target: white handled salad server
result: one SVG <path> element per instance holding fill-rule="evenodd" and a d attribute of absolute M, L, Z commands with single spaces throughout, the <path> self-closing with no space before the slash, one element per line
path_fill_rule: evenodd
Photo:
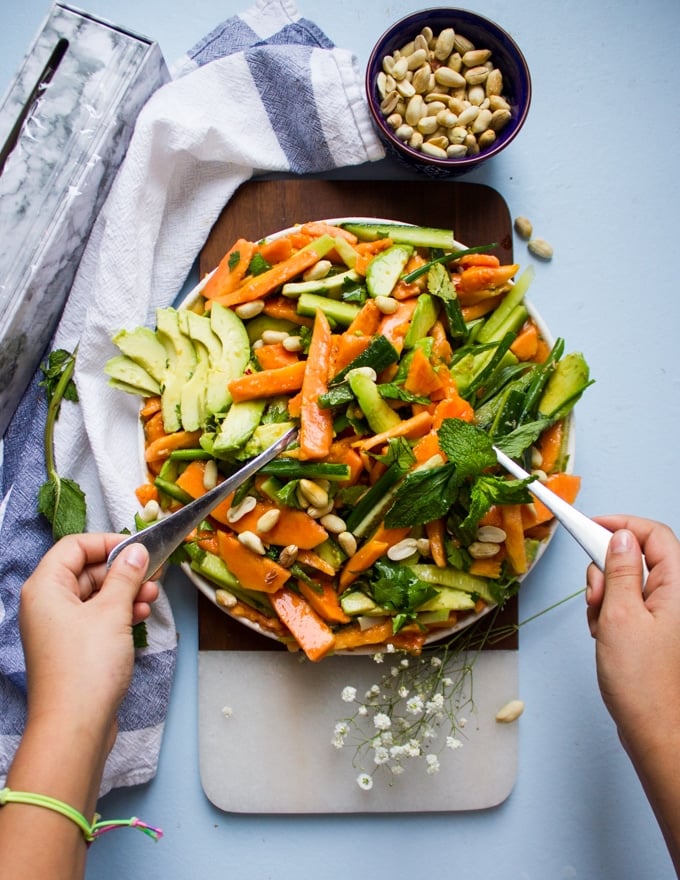
<path fill-rule="evenodd" d="M 185 505 L 174 513 L 159 520 L 146 528 L 126 538 L 111 551 L 107 560 L 107 568 L 125 547 L 137 543 L 144 545 L 149 553 L 149 560 L 145 579 L 149 579 L 181 544 L 187 536 L 217 505 L 238 488 L 261 468 L 284 450 L 297 435 L 297 428 L 291 428 L 260 454 L 249 460 L 240 469 L 202 496 Z"/>
<path fill-rule="evenodd" d="M 581 512 L 558 496 L 538 480 L 534 480 L 527 485 L 528 490 L 545 505 L 585 551 L 600 570 L 604 571 L 605 559 L 612 533 Z M 530 474 L 494 445 L 494 451 L 498 461 L 510 474 L 519 479 L 529 479 Z"/>

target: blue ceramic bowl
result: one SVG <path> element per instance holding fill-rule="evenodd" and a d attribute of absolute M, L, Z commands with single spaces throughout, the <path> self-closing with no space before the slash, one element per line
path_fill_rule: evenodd
<path fill-rule="evenodd" d="M 403 18 L 390 27 L 378 40 L 370 56 L 366 71 L 365 84 L 369 108 L 373 123 L 388 153 L 418 171 L 434 177 L 445 177 L 461 175 L 474 169 L 506 148 L 515 138 L 525 122 L 531 102 L 531 78 L 525 58 L 512 37 L 497 24 L 471 11 L 452 8 L 434 8 L 419 11 Z M 382 69 L 383 58 L 413 40 L 428 25 L 435 35 L 449 27 L 473 43 L 476 48 L 492 50 L 491 63 L 502 72 L 503 80 L 503 95 L 510 105 L 511 119 L 497 135 L 493 144 L 477 153 L 459 158 L 439 158 L 428 156 L 396 137 L 380 108 L 381 100 L 377 85 L 378 75 Z"/>

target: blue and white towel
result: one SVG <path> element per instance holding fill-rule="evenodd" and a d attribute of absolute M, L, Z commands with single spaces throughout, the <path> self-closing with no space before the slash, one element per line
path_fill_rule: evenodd
<path fill-rule="evenodd" d="M 310 173 L 380 159 L 384 154 L 371 128 L 356 62 L 350 51 L 338 49 L 287 0 L 261 0 L 249 10 L 224 22 L 178 62 L 174 80 L 157 91 L 140 113 L 129 150 L 91 235 L 52 347 L 72 349 L 80 342 L 76 375 L 81 404 L 64 403 L 57 427 L 56 453 L 59 472 L 78 481 L 87 494 L 89 531 L 131 527 L 135 510 L 134 489 L 143 479 L 136 399 L 109 388 L 101 368 L 115 351 L 109 339 L 118 328 L 153 324 L 155 308 L 172 304 L 220 211 L 241 183 L 260 172 Z M 0 535 L 0 786 L 21 736 L 25 718 L 25 671 L 17 624 L 17 606 L 21 586 L 51 542 L 49 527 L 36 514 L 37 491 L 44 478 L 42 436 L 46 407 L 36 376 L 4 438 L 3 517 Z M 102 791 L 148 781 L 155 773 L 175 662 L 176 634 L 169 603 L 163 594 L 149 623 L 149 647 L 139 653 L 130 692 L 121 709 L 118 738 L 106 768 Z"/>

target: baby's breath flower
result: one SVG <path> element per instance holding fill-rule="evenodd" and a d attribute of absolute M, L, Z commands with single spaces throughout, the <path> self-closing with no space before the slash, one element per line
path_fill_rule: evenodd
<path fill-rule="evenodd" d="M 389 753 L 388 749 L 383 746 L 380 746 L 375 749 L 374 754 L 374 764 L 379 765 L 386 763 L 389 759 Z"/>
<path fill-rule="evenodd" d="M 456 750 L 463 747 L 463 743 L 453 735 L 446 736 L 446 747 L 453 750 Z"/>
<path fill-rule="evenodd" d="M 443 694 L 437 692 L 426 704 L 426 710 L 429 712 L 438 713 L 443 707 L 444 703 L 444 699 Z"/>
<path fill-rule="evenodd" d="M 416 740 L 410 740 L 405 746 L 404 754 L 405 754 L 409 757 L 419 757 L 421 754 L 421 750 L 420 743 Z"/>
<path fill-rule="evenodd" d="M 389 716 L 385 713 L 377 713 L 374 717 L 373 721 L 374 725 L 377 730 L 388 730 L 391 726 L 391 720 Z"/>
<path fill-rule="evenodd" d="M 391 666 L 390 673 L 393 678 L 397 678 L 399 676 L 400 672 L 399 668 L 395 666 Z"/>
<path fill-rule="evenodd" d="M 364 772 L 359 774 L 356 781 L 358 785 L 362 790 L 369 791 L 373 786 L 373 778 L 367 773 Z"/>
<path fill-rule="evenodd" d="M 386 646 L 386 652 L 392 654 L 390 653 L 395 653 L 396 649 L 394 645 L 395 644 L 389 643 Z"/>
<path fill-rule="evenodd" d="M 466 726 L 467 722 L 467 718 L 460 718 L 458 722 L 458 726 L 462 729 Z"/>
<path fill-rule="evenodd" d="M 393 775 L 400 775 L 404 772 L 404 768 L 402 765 L 398 764 L 394 764 L 390 766 L 390 769 Z"/>
<path fill-rule="evenodd" d="M 443 686 L 448 688 L 453 686 L 453 680 L 449 677 L 447 676 L 442 679 L 442 684 Z"/>
<path fill-rule="evenodd" d="M 400 662 L 401 667 L 405 669 L 409 667 L 409 662 L 408 658 L 403 658 Z"/>
<path fill-rule="evenodd" d="M 377 653 L 373 655 L 373 659 L 376 664 L 382 664 L 384 661 L 384 655 L 381 653 Z"/>
<path fill-rule="evenodd" d="M 431 775 L 437 773 L 440 769 L 440 763 L 437 755 L 433 754 L 428 754 L 426 757 L 427 769 L 427 773 Z"/>
<path fill-rule="evenodd" d="M 347 686 L 343 688 L 341 696 L 343 701 L 349 703 L 353 702 L 356 698 L 356 694 L 357 692 L 355 687 Z"/>
<path fill-rule="evenodd" d="M 442 663 L 442 662 L 441 658 L 435 655 L 433 655 L 430 660 L 430 664 L 433 668 L 437 668 L 441 667 Z"/>
<path fill-rule="evenodd" d="M 368 714 L 368 710 L 366 706 L 365 705 L 361 705 L 358 710 L 358 714 L 361 716 L 365 716 Z"/>
<path fill-rule="evenodd" d="M 224 718 L 231 718 L 233 714 L 233 710 L 232 707 L 228 706 L 224 706 L 221 711 Z"/>
<path fill-rule="evenodd" d="M 404 699 L 407 698 L 410 692 L 409 688 L 404 685 L 401 685 L 398 690 L 398 694 L 400 698 Z"/>
<path fill-rule="evenodd" d="M 406 707 L 408 713 L 414 715 L 420 714 L 423 710 L 423 700 L 419 695 L 415 695 L 407 700 Z"/>
<path fill-rule="evenodd" d="M 334 733 L 337 736 L 346 737 L 349 732 L 349 724 L 345 721 L 341 721 L 335 724 Z"/>

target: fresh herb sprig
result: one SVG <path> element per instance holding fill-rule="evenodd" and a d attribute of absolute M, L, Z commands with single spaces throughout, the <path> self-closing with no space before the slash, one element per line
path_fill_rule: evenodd
<path fill-rule="evenodd" d="M 45 389 L 48 402 L 48 408 L 44 433 L 44 450 L 47 479 L 40 488 L 38 498 L 38 510 L 51 523 L 53 536 L 55 541 L 66 535 L 84 532 L 86 523 L 86 500 L 84 492 L 74 480 L 61 477 L 57 471 L 54 452 L 54 433 L 61 406 L 63 400 L 78 402 L 77 389 L 72 377 L 76 361 L 76 351 L 72 354 L 61 348 L 50 353 L 47 362 L 40 366 L 45 378 L 38 384 Z"/>

